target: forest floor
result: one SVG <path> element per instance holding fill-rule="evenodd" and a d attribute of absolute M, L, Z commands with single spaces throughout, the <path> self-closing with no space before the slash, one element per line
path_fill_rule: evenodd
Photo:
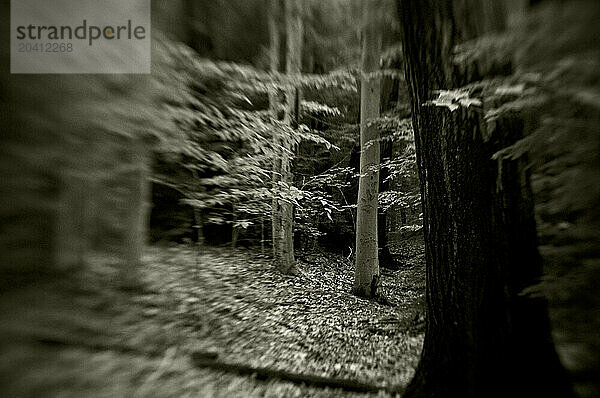
<path fill-rule="evenodd" d="M 149 248 L 140 271 L 144 289 L 124 290 L 118 279 L 117 261 L 104 255 L 96 255 L 83 273 L 2 295 L 0 317 L 7 320 L 0 325 L 0 389 L 4 396 L 117 397 L 297 397 L 366 396 L 370 395 L 328 388 L 318 388 L 276 379 L 260 380 L 253 376 L 195 367 L 190 354 L 198 351 L 218 353 L 219 359 L 228 362 L 316 376 L 347 379 L 389 388 L 406 385 L 414 372 L 423 340 L 424 270 L 422 253 L 414 256 L 397 271 L 382 271 L 382 287 L 393 305 L 385 306 L 349 295 L 353 273 L 352 264 L 346 258 L 328 253 L 303 254 L 298 258 L 305 275 L 300 277 L 283 276 L 274 270 L 271 260 L 250 249 L 174 246 Z M 381 392 L 375 396 L 392 396 L 386 392 Z"/>

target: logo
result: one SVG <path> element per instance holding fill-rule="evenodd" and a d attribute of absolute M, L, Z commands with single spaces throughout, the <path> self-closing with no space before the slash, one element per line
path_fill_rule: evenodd
<path fill-rule="evenodd" d="M 132 27 L 132 21 L 128 20 L 127 25 L 114 27 L 110 26 L 101 27 L 93 25 L 88 26 L 87 20 L 83 20 L 82 25 L 74 28 L 70 26 L 37 26 L 31 24 L 27 26 L 17 26 L 17 40 L 67 41 L 78 40 L 89 40 L 88 43 L 91 47 L 95 40 L 103 39 L 110 40 L 133 39 L 142 40 L 146 38 L 146 28 L 143 26 L 138 26 Z"/>
<path fill-rule="evenodd" d="M 151 60 L 150 33 L 150 0 L 11 0 L 11 73 L 150 73 Z"/>

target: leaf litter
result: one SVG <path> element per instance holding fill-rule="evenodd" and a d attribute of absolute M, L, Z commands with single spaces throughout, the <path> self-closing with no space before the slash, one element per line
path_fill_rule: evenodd
<path fill-rule="evenodd" d="M 253 250 L 187 246 L 149 247 L 140 272 L 145 288 L 126 293 L 118 287 L 117 261 L 105 255 L 93 256 L 87 269 L 76 276 L 25 289 L 4 297 L 0 304 L 0 311 L 6 320 L 0 328 L 1 346 L 0 373 L 2 380 L 11 380 L 1 389 L 15 396 L 132 396 L 268 397 L 391 396 L 385 392 L 366 394 L 296 384 L 276 379 L 264 380 L 215 370 L 196 368 L 190 360 L 191 353 L 198 351 L 213 353 L 226 362 L 310 375 L 346 379 L 387 387 L 405 386 L 412 376 L 420 354 L 423 336 L 424 270 L 421 255 L 396 272 L 382 272 L 381 284 L 392 305 L 388 306 L 357 298 L 349 293 L 353 276 L 353 265 L 344 257 L 328 253 L 313 253 L 299 259 L 304 275 L 300 277 L 284 276 L 275 270 L 271 260 Z"/>

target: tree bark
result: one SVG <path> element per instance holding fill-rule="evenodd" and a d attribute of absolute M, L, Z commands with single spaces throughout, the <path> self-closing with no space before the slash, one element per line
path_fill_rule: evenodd
<path fill-rule="evenodd" d="M 294 275 L 299 273 L 294 260 L 293 233 L 293 206 L 291 202 L 275 196 L 273 202 L 273 243 L 275 264 L 282 273 Z M 286 74 L 290 76 L 299 75 L 301 71 L 302 39 L 303 31 L 300 3 L 296 0 L 285 3 L 286 49 Z M 291 155 L 294 150 L 291 137 L 284 135 L 277 138 L 276 148 L 281 148 L 279 156 L 275 156 L 274 171 L 274 183 L 280 184 L 286 187 L 291 187 L 293 182 L 293 175 L 291 169 Z M 286 92 L 286 101 L 284 123 L 291 127 L 297 124 L 299 109 L 299 90 L 289 88 Z M 276 23 L 272 21 L 269 24 L 273 46 L 271 50 L 271 69 L 276 68 L 279 62 L 278 51 L 278 33 Z M 274 190 L 283 189 L 274 185 Z M 272 12 L 273 19 L 276 12 Z M 275 2 L 272 7 L 276 7 Z"/>
<path fill-rule="evenodd" d="M 235 201 L 232 205 L 232 223 L 231 242 L 231 246 L 232 248 L 236 248 L 239 235 L 239 229 L 236 225 L 238 219 L 237 208 Z"/>
<path fill-rule="evenodd" d="M 272 244 L 274 261 L 277 263 L 281 257 L 283 240 L 281 200 L 279 199 L 282 165 L 282 141 L 278 131 L 273 130 L 273 148 L 272 181 L 273 196 L 272 203 Z M 270 68 L 271 72 L 275 73 L 279 72 L 280 56 L 280 33 L 277 18 L 279 14 L 279 0 L 269 0 L 268 15 L 268 23 L 270 39 Z M 277 90 L 273 88 L 269 92 L 269 104 L 271 113 L 273 119 L 278 120 L 278 99 Z"/>
<path fill-rule="evenodd" d="M 196 231 L 196 241 L 197 245 L 201 246 L 204 245 L 205 239 L 203 229 L 203 217 L 202 210 L 198 208 L 194 207 L 193 212 L 194 210 L 194 221 L 195 225 L 194 227 Z"/>
<path fill-rule="evenodd" d="M 378 223 L 377 227 L 378 231 L 378 258 L 380 267 L 391 269 L 396 269 L 396 265 L 391 257 L 390 250 L 388 246 L 389 242 L 388 219 L 388 213 L 390 213 L 394 210 L 390 209 L 383 211 L 383 209 L 378 209 Z M 393 155 L 393 150 L 392 142 L 388 141 L 380 143 L 380 162 L 382 163 L 388 159 L 392 159 Z M 381 169 L 379 177 L 379 192 L 385 192 L 390 190 L 390 182 L 385 180 L 390 176 L 389 170 L 385 169 Z"/>
<path fill-rule="evenodd" d="M 541 276 L 541 262 L 537 247 L 533 203 L 525 159 L 499 162 L 491 159 L 495 152 L 515 142 L 522 136 L 523 124 L 518 118 L 505 118 L 492 126 L 487 126 L 479 109 L 461 107 L 454 111 L 444 107 L 427 104 L 433 89 L 452 89 L 457 82 L 465 82 L 465 76 L 455 76 L 450 53 L 459 33 L 451 1 L 419 0 L 398 0 L 398 9 L 402 27 L 407 82 L 410 88 L 417 157 L 423 206 L 426 259 L 426 286 L 427 316 L 425 340 L 420 362 L 415 375 L 407 390 L 406 397 L 430 397 L 535 396 L 572 397 L 571 388 L 554 350 L 545 302 L 520 293 Z"/>
<path fill-rule="evenodd" d="M 367 297 L 375 297 L 379 274 L 378 251 L 378 221 L 379 167 L 380 159 L 379 131 L 377 127 L 369 125 L 371 120 L 379 117 L 380 107 L 380 77 L 372 75 L 378 70 L 381 44 L 381 35 L 374 21 L 374 6 L 368 2 L 363 5 L 363 35 L 361 67 L 362 74 L 361 81 L 361 105 L 360 138 L 361 145 L 360 160 L 360 174 L 357 207 L 355 276 L 352 293 L 358 296 Z"/>

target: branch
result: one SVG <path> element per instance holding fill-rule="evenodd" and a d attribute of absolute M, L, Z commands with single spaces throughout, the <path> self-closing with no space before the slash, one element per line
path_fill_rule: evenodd
<path fill-rule="evenodd" d="M 255 367 L 247 365 L 223 362 L 214 357 L 214 355 L 206 355 L 205 353 L 197 351 L 192 354 L 192 361 L 198 367 L 208 368 L 245 375 L 255 375 L 258 380 L 278 379 L 300 384 L 302 383 L 314 387 L 322 387 L 337 388 L 349 391 L 362 392 L 371 392 L 376 393 L 380 391 L 385 391 L 391 393 L 402 393 L 403 388 L 399 387 L 387 387 L 370 384 L 347 379 L 333 378 L 311 375 L 307 375 L 285 371 L 261 367 Z"/>

